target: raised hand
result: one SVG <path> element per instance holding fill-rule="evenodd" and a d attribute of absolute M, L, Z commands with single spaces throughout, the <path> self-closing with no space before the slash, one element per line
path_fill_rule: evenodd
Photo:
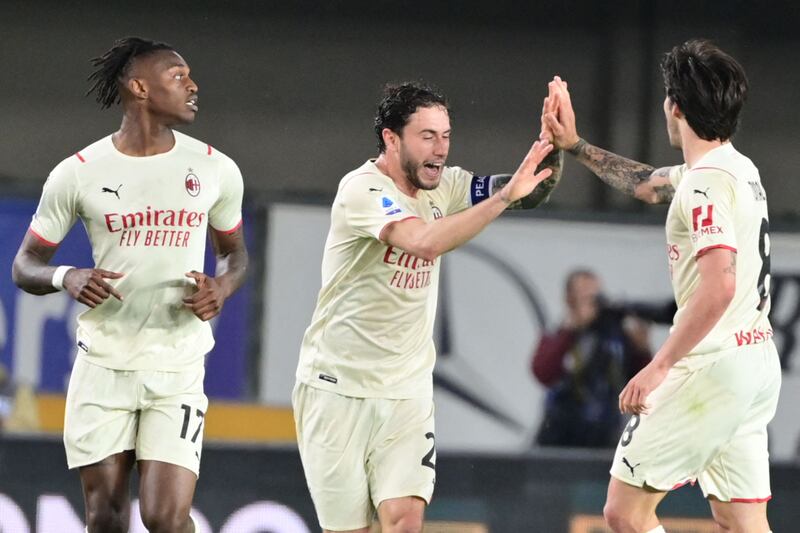
<path fill-rule="evenodd" d="M 499 192 L 500 198 L 507 203 L 512 203 L 530 194 L 536 186 L 552 174 L 552 169 L 546 168 L 537 173 L 535 171 L 544 158 L 553 150 L 553 145 L 546 140 L 537 140 L 533 144 L 518 169 L 511 178 L 509 182 Z"/>
<path fill-rule="evenodd" d="M 108 279 L 118 279 L 124 276 L 124 274 L 95 268 L 91 269 L 81 269 L 75 268 L 67 271 L 63 281 L 63 286 L 74 299 L 81 303 L 93 308 L 101 304 L 107 299 L 112 296 L 122 301 L 123 297 L 118 291 L 105 280 Z"/>
<path fill-rule="evenodd" d="M 552 114 L 558 115 L 559 95 L 554 85 L 551 82 L 548 86 L 548 96 L 544 98 L 541 116 L 541 129 L 539 137 L 540 140 L 546 140 L 552 143 L 553 141 L 553 134 L 552 130 L 545 120 L 545 115 Z"/>
<path fill-rule="evenodd" d="M 197 292 L 190 296 L 183 299 L 184 306 L 189 309 L 199 318 L 204 321 L 209 320 L 220 313 L 224 304 L 226 297 L 216 279 L 203 273 L 194 270 L 186 274 L 187 277 L 195 279 L 197 286 Z"/>
<path fill-rule="evenodd" d="M 547 128 L 548 132 L 552 135 L 553 143 L 557 149 L 567 150 L 576 145 L 580 139 L 576 129 L 576 121 L 574 112 L 567 87 L 567 82 L 556 76 L 548 85 L 548 89 L 552 94 L 557 103 L 557 107 L 556 111 L 549 111 L 543 114 L 542 120 L 543 124 L 543 129 Z"/>

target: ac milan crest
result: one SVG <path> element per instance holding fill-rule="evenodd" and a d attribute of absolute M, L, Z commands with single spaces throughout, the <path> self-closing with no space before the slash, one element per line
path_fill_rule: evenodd
<path fill-rule="evenodd" d="M 190 196 L 195 197 L 199 196 L 200 190 L 200 181 L 198 177 L 189 168 L 189 172 L 185 179 L 185 186 L 186 190 Z"/>

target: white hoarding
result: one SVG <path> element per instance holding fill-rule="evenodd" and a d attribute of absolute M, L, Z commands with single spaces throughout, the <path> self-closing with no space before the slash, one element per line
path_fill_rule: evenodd
<path fill-rule="evenodd" d="M 566 274 L 576 267 L 588 267 L 602 276 L 607 296 L 616 301 L 662 301 L 672 297 L 668 273 L 664 229 L 659 226 L 558 221 L 508 215 L 495 222 L 468 245 L 445 256 L 443 262 L 437 333 L 436 442 L 440 449 L 512 453 L 528 449 L 540 421 L 544 389 L 531 374 L 530 363 L 535 344 L 544 326 L 557 324 L 564 315 L 563 287 Z M 320 261 L 329 223 L 329 208 L 298 205 L 274 205 L 270 211 L 266 251 L 265 320 L 261 374 L 261 400 L 270 404 L 289 406 L 300 340 L 311 316 L 320 284 Z M 788 234 L 773 234 L 772 274 L 791 274 L 775 302 L 773 317 L 779 348 L 799 332 L 800 239 Z M 790 410 L 800 399 L 800 372 L 795 368 L 800 361 L 795 355 L 791 371 L 785 372 L 781 406 L 771 429 L 773 457 L 788 458 L 794 455 L 800 430 L 800 421 Z M 656 328 L 652 338 L 654 347 L 665 338 L 666 328 Z"/>

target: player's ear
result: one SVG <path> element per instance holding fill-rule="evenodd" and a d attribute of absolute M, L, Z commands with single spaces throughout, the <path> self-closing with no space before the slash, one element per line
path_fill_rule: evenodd
<path fill-rule="evenodd" d="M 677 103 L 671 100 L 670 101 L 670 112 L 672 116 L 678 119 L 682 119 L 684 116 L 683 112 L 682 112 Z"/>
<path fill-rule="evenodd" d="M 123 81 L 125 87 L 135 98 L 140 99 L 146 99 L 148 96 L 148 89 L 145 81 L 140 78 L 131 77 Z"/>
<path fill-rule="evenodd" d="M 384 142 L 386 147 L 389 148 L 391 147 L 392 149 L 397 150 L 397 146 L 399 142 L 399 136 L 392 130 L 388 128 L 384 128 L 381 133 Z"/>

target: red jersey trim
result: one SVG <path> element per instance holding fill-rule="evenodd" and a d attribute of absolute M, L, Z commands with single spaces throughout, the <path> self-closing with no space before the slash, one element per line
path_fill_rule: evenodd
<path fill-rule="evenodd" d="M 43 244 L 52 247 L 58 246 L 59 243 L 52 242 L 44 238 L 31 228 L 29 226 L 29 232 L 38 240 Z"/>
<path fill-rule="evenodd" d="M 735 175 L 728 171 L 724 169 L 717 167 L 705 166 L 703 167 L 698 167 L 690 169 L 690 172 L 697 170 L 715 170 L 723 172 L 731 176 L 734 180 L 738 181 L 737 177 Z"/>
<path fill-rule="evenodd" d="M 735 503 L 762 503 L 771 500 L 772 495 L 762 498 L 731 498 L 730 502 Z"/>
<path fill-rule="evenodd" d="M 76 152 L 75 155 L 82 163 L 84 163 L 86 162 L 84 158 L 80 153 L 81 152 Z"/>
<path fill-rule="evenodd" d="M 735 253 L 738 253 L 737 249 L 727 245 L 720 244 L 716 245 L 711 245 L 701 249 L 695 255 L 695 259 L 700 257 L 709 251 L 713 249 L 726 249 L 731 251 Z"/>
<path fill-rule="evenodd" d="M 693 479 L 690 479 L 683 482 L 679 483 L 678 483 L 671 488 L 670 491 L 675 490 L 689 484 L 691 484 L 693 487 L 697 481 Z"/>
<path fill-rule="evenodd" d="M 212 147 L 209 143 L 209 145 L 207 145 L 207 155 L 209 155 L 209 157 L 212 153 Z"/>
<path fill-rule="evenodd" d="M 215 228 L 214 228 L 217 232 L 229 235 L 235 232 L 240 228 L 241 228 L 243 224 L 243 220 L 241 218 L 240 221 L 232 228 L 228 230 L 219 230 Z"/>

